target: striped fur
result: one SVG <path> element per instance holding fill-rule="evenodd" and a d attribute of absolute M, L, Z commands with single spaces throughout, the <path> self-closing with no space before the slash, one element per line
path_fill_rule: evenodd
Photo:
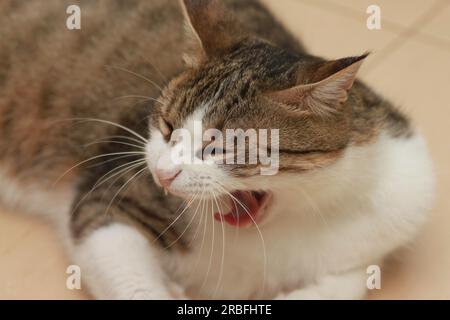
<path fill-rule="evenodd" d="M 65 213 L 64 227 L 69 231 L 76 258 L 86 269 L 94 294 L 101 297 L 150 298 L 169 297 L 164 275 L 169 274 L 199 297 L 248 298 L 267 298 L 317 280 L 319 272 L 339 274 L 357 267 L 357 291 L 349 290 L 351 298 L 362 296 L 361 265 L 379 259 L 411 238 L 420 224 L 429 201 L 415 195 L 432 193 L 432 174 L 423 141 L 415 135 L 407 117 L 361 82 L 355 79 L 356 72 L 366 55 L 330 61 L 308 54 L 300 42 L 287 32 L 257 0 L 224 0 L 221 8 L 216 0 L 184 0 L 184 11 L 177 0 L 1 0 L 0 8 L 0 173 L 3 178 L 0 199 L 5 203 L 23 204 L 20 208 L 32 208 L 37 196 L 54 211 Z M 193 213 L 181 215 L 193 201 L 164 194 L 151 177 L 162 148 L 169 148 L 170 130 L 181 128 L 199 115 L 205 127 L 220 129 L 280 129 L 280 176 L 261 177 L 258 165 L 221 165 L 214 169 L 217 175 L 202 183 L 211 187 L 214 181 L 232 181 L 226 191 L 247 190 L 271 190 L 275 198 L 267 208 L 287 217 L 265 228 L 269 261 L 262 261 L 259 228 L 242 229 L 239 245 L 223 245 L 222 250 L 232 257 L 223 270 L 215 260 L 212 266 L 215 230 L 221 227 L 224 239 L 229 230 L 214 222 L 210 228 Z M 66 7 L 77 3 L 82 8 L 82 30 L 65 29 Z M 204 242 L 190 232 L 189 226 L 194 219 L 205 230 L 202 236 L 211 239 L 211 255 L 202 251 Z M 309 215 L 298 214 L 322 209 L 332 218 L 329 233 Z M 198 191 L 199 180 L 209 174 L 198 171 L 179 185 Z M 209 270 L 214 281 L 224 274 L 223 289 L 201 279 Z M 311 209 L 301 196 L 304 186 L 319 205 Z M 359 235 L 369 227 L 378 228 L 371 239 Z M 391 237 L 387 246 L 378 248 L 379 237 Z M 359 245 L 355 260 L 344 257 Z M 67 207 L 61 197 L 53 204 L 53 195 L 67 195 Z M 383 193 L 385 188 L 395 195 L 391 203 Z M 254 266 L 252 277 L 243 276 L 250 264 Z M 198 266 L 191 278 L 185 266 Z M 347 187 L 349 178 L 356 187 L 358 195 Z M 334 239 L 335 229 L 341 236 L 342 243 Z M 211 222 L 215 209 L 213 203 L 209 209 Z M 226 193 L 216 190 L 220 201 Z M 391 232 L 405 227 L 407 232 Z M 382 191 L 372 192 L 374 184 Z M 405 212 L 414 216 L 402 219 Z M 297 244 L 304 255 L 297 254 Z M 261 290 L 267 283 L 269 291 Z M 377 256 L 369 256 L 372 249 Z"/>

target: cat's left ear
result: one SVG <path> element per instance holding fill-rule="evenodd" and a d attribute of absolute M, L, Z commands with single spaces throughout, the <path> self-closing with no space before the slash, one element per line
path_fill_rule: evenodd
<path fill-rule="evenodd" d="M 308 79 L 307 84 L 302 84 L 286 89 L 264 94 L 269 98 L 282 104 L 281 105 L 294 112 L 305 111 L 320 115 L 332 114 L 339 111 L 339 107 L 348 100 L 348 92 L 352 87 L 358 71 L 364 60 L 370 53 L 366 53 L 360 56 L 351 57 L 315 64 L 307 70 L 299 68 L 298 77 L 303 82 L 305 78 Z"/>
<path fill-rule="evenodd" d="M 233 18 L 220 3 L 218 0 L 180 0 L 187 26 L 188 35 L 191 39 L 191 47 L 187 57 L 188 59 L 192 59 L 191 63 L 195 64 L 199 61 L 205 58 L 209 58 L 220 54 L 237 42 L 236 31 L 235 33 L 236 24 Z"/>

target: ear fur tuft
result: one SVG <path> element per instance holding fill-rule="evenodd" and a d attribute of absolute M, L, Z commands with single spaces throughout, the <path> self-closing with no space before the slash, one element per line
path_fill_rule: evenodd
<path fill-rule="evenodd" d="M 348 100 L 348 92 L 352 87 L 359 69 L 369 53 L 366 53 L 360 56 L 344 58 L 337 60 L 321 63 L 313 70 L 314 74 L 312 78 L 319 81 L 307 84 L 302 84 L 286 89 L 274 92 L 267 93 L 266 96 L 282 104 L 290 110 L 293 111 L 311 112 L 320 115 L 325 115 L 335 113 L 339 111 L 339 106 Z"/>

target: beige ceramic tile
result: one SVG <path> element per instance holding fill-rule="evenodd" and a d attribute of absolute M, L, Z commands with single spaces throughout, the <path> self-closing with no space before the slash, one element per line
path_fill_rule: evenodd
<path fill-rule="evenodd" d="M 365 77 L 368 83 L 374 86 L 377 90 L 396 103 L 411 116 L 426 138 L 435 163 L 436 175 L 438 186 L 438 194 L 435 208 L 432 213 L 429 223 L 415 245 L 403 255 L 401 262 L 387 278 L 385 290 L 374 296 L 385 298 L 450 298 L 450 200 L 449 196 L 450 182 L 450 151 L 448 140 L 450 133 L 450 112 L 449 107 L 450 77 L 450 56 L 448 51 L 426 45 L 413 38 L 383 61 Z"/>
<path fill-rule="evenodd" d="M 268 7 L 272 9 L 280 21 L 284 23 L 292 33 L 301 39 L 311 53 L 329 58 L 338 58 L 353 55 L 360 54 L 366 51 L 372 51 L 376 53 L 385 45 L 394 39 L 397 34 L 386 29 L 369 31 L 366 26 L 366 18 L 365 11 L 361 11 L 361 17 L 360 21 L 338 14 L 332 10 L 324 10 L 312 1 L 298 0 L 264 0 Z"/>
<path fill-rule="evenodd" d="M 15 215 L 1 213 L 0 218 L 3 222 L 0 226 L 0 233 L 16 241 L 0 242 L 0 299 L 80 299 L 86 297 L 82 291 L 71 291 L 66 288 L 66 269 L 69 264 L 64 254 L 59 240 L 49 226 L 30 217 L 23 217 Z M 29 230 L 25 235 L 19 225 L 25 226 Z"/>
<path fill-rule="evenodd" d="M 21 241 L 27 234 L 31 232 L 32 228 L 32 224 L 28 221 L 20 217 L 12 216 L 0 215 L 0 256 L 10 248 Z"/>
<path fill-rule="evenodd" d="M 422 27 L 421 29 L 424 34 L 429 34 L 442 39 L 447 43 L 450 44 L 450 1 L 448 1 L 448 6 L 443 10 L 437 13 L 436 17 L 427 25 Z"/>
<path fill-rule="evenodd" d="M 448 191 L 450 187 L 450 151 L 447 138 L 450 134 L 449 118 L 450 62 L 448 51 L 438 49 L 413 39 L 400 47 L 375 65 L 364 77 L 372 85 L 410 113 L 429 141 L 430 148 L 436 163 L 439 192 L 437 203 L 429 222 L 417 242 L 383 267 L 382 290 L 372 293 L 370 298 L 450 298 L 450 208 L 450 201 Z M 0 298 L 41 298 L 76 299 L 88 297 L 82 292 L 66 290 L 65 284 L 68 263 L 58 239 L 47 225 L 20 216 L 0 213 Z M 313 53 L 331 58 L 360 53 L 366 49 L 378 51 L 397 36 L 397 32 L 392 30 L 370 31 L 365 28 L 365 8 L 368 1 L 347 0 L 343 1 L 334 0 L 282 0 L 264 0 L 297 36 L 301 37 Z M 375 2 L 381 3 L 384 17 L 406 27 L 436 1 L 383 0 Z M 422 31 L 448 38 L 449 22 L 449 12 L 445 10 Z M 328 1 L 333 1 L 351 9 L 352 18 L 340 9 L 324 6 Z M 361 10 L 361 19 L 355 17 Z"/>
<path fill-rule="evenodd" d="M 402 47 L 376 66 L 374 70 L 365 74 L 364 78 L 377 89 L 411 115 L 421 129 L 429 138 L 432 151 L 436 153 L 437 158 L 440 169 L 445 171 L 450 159 L 450 149 L 442 145 L 449 133 L 449 102 L 450 78 L 450 56 L 449 52 L 413 40 L 405 43 Z"/>
<path fill-rule="evenodd" d="M 434 6 L 438 2 L 443 0 L 376 0 L 378 1 L 370 0 L 308 0 L 326 8 L 327 8 L 326 3 L 332 4 L 335 6 L 329 6 L 330 9 L 340 13 L 348 12 L 356 15 L 361 14 L 363 20 L 367 19 L 366 11 L 369 6 L 374 4 L 379 6 L 381 10 L 381 16 L 382 20 L 387 22 L 386 27 L 391 27 L 391 23 L 395 27 L 409 27 L 426 11 Z"/>

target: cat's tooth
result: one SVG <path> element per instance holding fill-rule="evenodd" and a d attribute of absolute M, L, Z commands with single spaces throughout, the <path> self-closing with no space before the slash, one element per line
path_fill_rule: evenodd
<path fill-rule="evenodd" d="M 168 192 L 167 188 L 164 188 L 164 193 L 167 197 L 168 194 Z"/>

